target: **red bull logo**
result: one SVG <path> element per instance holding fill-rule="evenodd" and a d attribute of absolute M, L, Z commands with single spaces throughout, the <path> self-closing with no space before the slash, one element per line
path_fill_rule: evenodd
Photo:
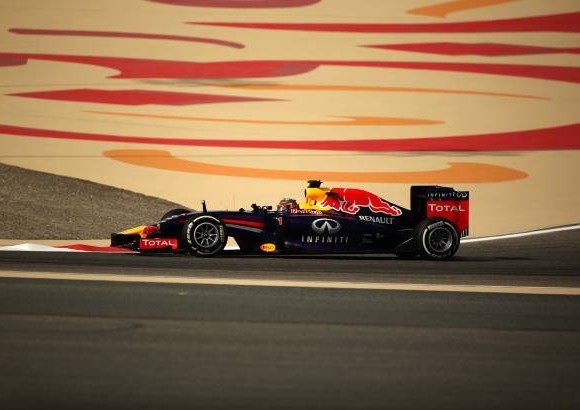
<path fill-rule="evenodd" d="M 393 216 L 398 216 L 402 214 L 401 209 L 388 203 L 376 195 L 363 190 L 351 188 L 331 188 L 328 192 L 325 198 L 320 205 L 324 207 L 328 207 L 334 210 L 344 212 L 353 215 L 358 213 L 361 207 L 369 208 L 373 213 L 382 213 Z"/>

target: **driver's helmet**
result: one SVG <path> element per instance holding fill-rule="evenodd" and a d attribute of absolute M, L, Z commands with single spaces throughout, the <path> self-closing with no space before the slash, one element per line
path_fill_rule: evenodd
<path fill-rule="evenodd" d="M 277 211 L 282 211 L 287 210 L 298 209 L 298 204 L 296 200 L 291 198 L 283 198 L 279 203 L 277 207 Z"/>

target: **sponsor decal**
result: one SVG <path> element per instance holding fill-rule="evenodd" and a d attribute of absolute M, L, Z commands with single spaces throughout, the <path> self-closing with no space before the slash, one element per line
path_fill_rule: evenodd
<path fill-rule="evenodd" d="M 313 244 L 347 244 L 349 239 L 347 236 L 317 235 L 302 235 L 302 243 Z"/>
<path fill-rule="evenodd" d="M 311 226 L 313 231 L 319 234 L 333 234 L 340 231 L 341 227 L 340 223 L 334 219 L 324 218 L 320 218 L 313 221 Z"/>
<path fill-rule="evenodd" d="M 372 216 L 363 215 L 359 215 L 358 218 L 362 221 L 374 223 L 379 224 L 383 224 L 390 225 L 394 223 L 394 218 L 392 217 Z"/>
<path fill-rule="evenodd" d="M 332 209 L 354 215 L 358 213 L 361 207 L 369 208 L 373 213 L 382 213 L 393 216 L 398 216 L 402 214 L 401 209 L 385 201 L 376 195 L 363 190 L 351 188 L 331 188 L 325 198 L 321 203 L 321 207 L 328 207 Z"/>
<path fill-rule="evenodd" d="M 455 192 L 457 191 L 453 191 L 451 192 L 431 192 L 427 193 L 427 195 L 428 199 L 437 200 L 453 200 L 468 199 L 469 197 L 469 192 L 467 191 Z"/>
<path fill-rule="evenodd" d="M 431 217 L 441 217 L 453 223 L 457 231 L 461 232 L 469 228 L 469 200 L 465 199 L 465 200 L 435 201 L 428 201 L 426 205 L 426 216 Z"/>
<path fill-rule="evenodd" d="M 326 218 L 320 218 L 313 221 L 311 226 L 312 230 L 318 235 L 302 235 L 301 239 L 302 243 L 311 244 L 347 244 L 349 239 L 347 236 L 333 235 L 340 231 L 341 227 L 340 223 L 334 219 Z"/>
<path fill-rule="evenodd" d="M 260 246 L 260 250 L 267 253 L 271 253 L 276 251 L 276 245 L 273 243 L 265 243 L 261 245 Z"/>
<path fill-rule="evenodd" d="M 316 215 L 323 215 L 323 212 L 319 210 L 309 209 L 291 209 L 290 212 L 292 214 L 297 214 Z"/>
<path fill-rule="evenodd" d="M 444 204 L 432 203 L 428 203 L 427 205 L 429 213 L 430 212 L 465 212 L 468 210 L 464 208 L 463 208 L 462 204 Z"/>
<path fill-rule="evenodd" d="M 438 222 L 437 222 L 427 226 L 426 231 L 441 227 L 445 225 L 445 223 L 444 221 L 440 221 Z"/>
<path fill-rule="evenodd" d="M 144 250 L 149 249 L 159 249 L 170 248 L 174 250 L 178 248 L 178 243 L 177 239 L 173 238 L 156 238 L 152 239 L 141 239 L 139 248 Z"/>

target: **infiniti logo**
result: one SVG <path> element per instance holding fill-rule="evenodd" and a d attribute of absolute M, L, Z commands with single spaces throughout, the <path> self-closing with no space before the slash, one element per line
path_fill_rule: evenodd
<path fill-rule="evenodd" d="M 312 230 L 319 234 L 333 234 L 339 231 L 341 227 L 340 223 L 336 220 L 325 218 L 321 218 L 313 221 L 312 224 Z"/>

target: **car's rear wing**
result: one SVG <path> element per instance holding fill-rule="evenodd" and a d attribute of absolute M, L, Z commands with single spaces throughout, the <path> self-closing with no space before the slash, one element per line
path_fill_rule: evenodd
<path fill-rule="evenodd" d="M 422 219 L 429 217 L 441 217 L 446 219 L 453 223 L 461 237 L 467 236 L 469 232 L 469 191 L 456 191 L 452 188 L 439 186 L 411 186 L 411 210 Z"/>

